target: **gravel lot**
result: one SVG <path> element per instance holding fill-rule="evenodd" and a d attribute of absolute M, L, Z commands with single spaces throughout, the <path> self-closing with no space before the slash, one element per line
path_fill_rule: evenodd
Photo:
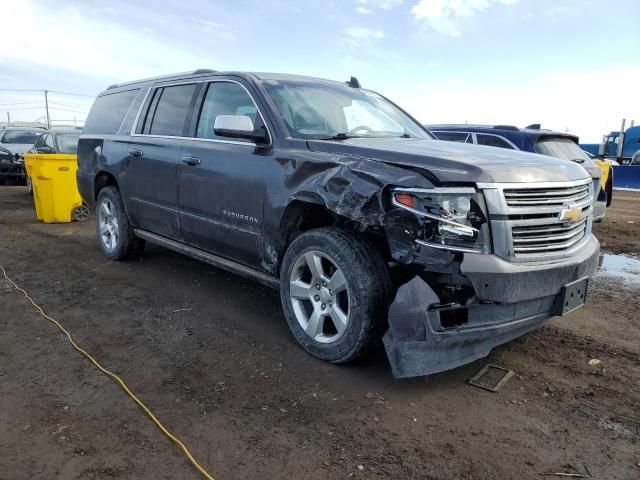
<path fill-rule="evenodd" d="M 342 479 L 346 478 L 387 479 L 540 479 L 543 472 L 588 472 L 601 479 L 640 479 L 640 283 L 600 274 L 592 283 L 587 307 L 550 323 L 545 328 L 493 351 L 489 358 L 447 373 L 406 381 L 393 380 L 383 354 L 341 367 L 314 360 L 294 343 L 282 316 L 276 292 L 152 245 L 140 261 L 113 264 L 100 256 L 92 222 L 47 226 L 36 221 L 31 200 L 22 187 L 0 187 L 0 265 L 107 367 L 122 375 L 129 385 L 190 448 L 199 461 L 218 479 Z M 0 280 L 0 479 L 201 479 L 177 448 L 163 436 L 121 389 L 73 350 L 62 335 L 4 280 Z M 606 251 L 640 257 L 640 193 L 615 192 L 614 202 L 596 231 Z M 499 393 L 472 388 L 466 381 L 488 361 L 512 369 L 517 373 Z"/>

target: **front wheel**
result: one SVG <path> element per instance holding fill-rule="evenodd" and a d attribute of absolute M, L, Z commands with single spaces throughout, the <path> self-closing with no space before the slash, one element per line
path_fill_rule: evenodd
<path fill-rule="evenodd" d="M 388 270 L 382 257 L 368 241 L 349 232 L 333 228 L 324 228 L 305 232 L 292 242 L 285 254 L 281 271 L 281 299 L 286 320 L 295 338 L 306 351 L 321 359 L 336 363 L 343 363 L 355 359 L 378 341 L 383 333 L 390 300 L 390 282 Z"/>
<path fill-rule="evenodd" d="M 101 189 L 97 199 L 96 216 L 96 230 L 101 249 L 106 257 L 112 260 L 123 260 L 137 257 L 141 255 L 145 245 L 145 241 L 135 236 L 133 229 L 126 214 L 119 190 L 115 187 L 109 186 Z"/>

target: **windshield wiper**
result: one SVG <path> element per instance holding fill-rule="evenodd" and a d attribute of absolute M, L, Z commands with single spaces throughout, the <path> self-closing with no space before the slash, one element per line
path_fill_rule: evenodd
<path fill-rule="evenodd" d="M 341 132 L 331 136 L 318 138 L 318 140 L 343 140 L 355 138 L 393 138 L 393 135 L 376 136 L 374 135 L 352 135 L 342 132 Z M 405 133 L 396 138 L 415 138 L 410 135 Z"/>
<path fill-rule="evenodd" d="M 348 135 L 347 133 L 341 132 L 331 136 L 318 138 L 318 140 L 344 140 L 356 137 L 354 136 Z"/>

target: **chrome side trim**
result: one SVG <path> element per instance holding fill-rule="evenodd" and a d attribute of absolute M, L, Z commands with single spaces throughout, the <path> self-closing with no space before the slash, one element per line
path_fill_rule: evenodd
<path fill-rule="evenodd" d="M 138 137 L 162 138 L 177 139 L 181 139 L 201 141 L 216 143 L 222 143 L 238 145 L 250 145 L 256 147 L 256 143 L 251 141 L 245 142 L 227 140 L 211 139 L 192 137 L 173 136 L 140 134 L 136 133 L 138 123 L 141 113 L 145 106 L 148 96 L 152 90 L 154 91 L 160 88 L 181 85 L 191 84 L 228 83 L 233 83 L 238 85 L 243 88 L 255 106 L 269 137 L 269 143 L 264 146 L 269 148 L 273 143 L 273 136 L 267 123 L 254 97 L 248 89 L 241 83 L 235 80 L 225 79 L 214 80 L 210 79 L 197 79 L 197 80 L 177 82 L 173 83 L 161 83 L 155 84 L 149 88 L 138 111 L 131 130 L 131 137 Z"/>
<path fill-rule="evenodd" d="M 141 104 L 139 107 L 130 131 L 130 136 L 133 136 L 137 127 L 140 115 L 147 101 L 149 95 L 152 89 L 153 88 L 149 87 L 146 92 L 144 96 Z"/>
<path fill-rule="evenodd" d="M 233 261 L 187 245 L 155 234 L 142 229 L 134 229 L 135 235 L 143 239 L 198 260 L 203 261 L 219 268 L 247 277 L 251 278 L 273 288 L 280 289 L 280 283 L 277 278 L 252 268 Z"/>

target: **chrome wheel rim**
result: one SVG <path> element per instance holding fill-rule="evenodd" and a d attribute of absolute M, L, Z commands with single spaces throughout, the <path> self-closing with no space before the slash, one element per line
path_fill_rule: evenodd
<path fill-rule="evenodd" d="M 100 239 L 105 248 L 109 250 L 114 250 L 117 245 L 119 237 L 119 225 L 114 206 L 111 200 L 104 198 L 100 204 L 98 211 L 98 222 Z"/>
<path fill-rule="evenodd" d="M 320 343 L 332 343 L 340 339 L 346 331 L 350 320 L 350 302 L 349 287 L 343 272 L 329 256 L 319 251 L 309 251 L 302 254 L 295 262 L 290 275 L 289 294 L 293 311 L 300 326 L 310 338 Z"/>

